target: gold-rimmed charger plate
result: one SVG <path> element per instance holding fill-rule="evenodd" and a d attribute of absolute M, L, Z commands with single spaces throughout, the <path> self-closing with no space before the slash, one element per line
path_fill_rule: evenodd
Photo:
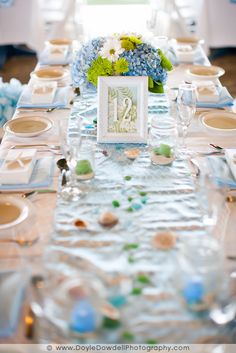
<path fill-rule="evenodd" d="M 51 120 L 47 118 L 42 116 L 32 115 L 28 115 L 26 116 L 22 116 L 18 118 L 9 121 L 4 125 L 4 129 L 5 131 L 20 137 L 32 137 L 37 136 L 47 131 L 52 128 L 53 124 Z"/>
<path fill-rule="evenodd" d="M 181 45 L 189 45 L 193 47 L 194 49 L 198 44 L 202 44 L 204 42 L 203 40 L 196 37 L 179 37 L 175 38 L 176 42 Z"/>
<path fill-rule="evenodd" d="M 225 71 L 223 68 L 216 66 L 209 66 L 197 65 L 193 65 L 193 66 L 188 69 L 187 68 L 187 73 L 192 77 L 198 79 L 200 79 L 209 80 L 218 78 L 224 75 Z"/>
<path fill-rule="evenodd" d="M 209 112 L 201 114 L 201 121 L 204 127 L 210 132 L 222 135 L 235 135 L 236 133 L 236 115 L 235 113 L 224 111 L 226 112 L 211 111 L 213 112 Z"/>
<path fill-rule="evenodd" d="M 6 229 L 10 227 L 15 226 L 22 222 L 29 216 L 29 212 L 30 212 L 28 200 L 26 200 L 18 196 L 0 195 L 0 230 Z"/>
<path fill-rule="evenodd" d="M 48 43 L 50 43 L 52 45 L 60 46 L 60 45 L 64 46 L 71 45 L 72 41 L 72 40 L 64 38 L 57 38 L 49 40 L 48 39 Z"/>
<path fill-rule="evenodd" d="M 48 67 L 50 68 L 44 68 L 36 70 L 32 72 L 31 73 L 31 77 L 37 80 L 46 81 L 56 81 L 61 80 L 67 77 L 68 75 L 68 71 L 63 69 L 64 68 L 54 68 Z"/>

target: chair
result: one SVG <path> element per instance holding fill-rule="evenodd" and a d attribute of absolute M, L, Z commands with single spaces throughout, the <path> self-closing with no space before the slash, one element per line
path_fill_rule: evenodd
<path fill-rule="evenodd" d="M 148 29 L 155 35 L 164 35 L 169 37 L 186 36 L 190 36 L 194 31 L 194 27 L 192 26 L 196 24 L 195 17 L 195 13 L 192 4 L 192 0 L 151 0 L 150 4 L 151 8 L 151 17 L 147 24 Z"/>
<path fill-rule="evenodd" d="M 47 34 L 48 39 L 57 38 L 63 37 L 76 38 L 78 34 L 78 25 L 75 19 L 77 8 L 77 0 L 41 0 L 41 4 L 44 16 L 46 26 Z"/>

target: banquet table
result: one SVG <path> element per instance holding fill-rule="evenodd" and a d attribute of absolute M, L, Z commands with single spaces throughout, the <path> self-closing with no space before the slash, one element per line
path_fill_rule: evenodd
<path fill-rule="evenodd" d="M 88 206 L 83 200 L 77 203 L 69 203 L 60 199 L 61 177 L 55 165 L 51 188 L 57 190 L 58 194 L 54 193 L 39 193 L 33 196 L 32 203 L 36 207 L 39 239 L 29 247 L 21 246 L 20 251 L 26 259 L 32 274 L 44 274 L 45 268 L 45 262 L 49 261 L 50 256 L 64 256 L 65 262 L 78 251 L 77 267 L 83 269 L 85 259 L 80 251 L 80 235 L 79 231 L 72 240 L 69 235 L 71 218 L 74 219 L 86 213 Z M 230 256 L 234 258 L 236 253 L 235 236 L 236 203 L 225 204 L 222 216 L 218 225 L 218 230 L 215 234 L 224 254 L 225 264 L 225 275 L 235 270 L 235 262 L 226 259 Z M 199 122 L 199 117 L 197 113 L 187 135 L 187 145 L 195 152 L 207 152 L 212 150 L 209 146 L 209 142 L 227 148 L 235 148 L 235 136 L 223 137 L 219 135 L 210 135 L 204 130 Z M 54 123 L 53 131 L 34 139 L 34 143 L 41 143 L 60 144 L 60 138 L 58 128 L 58 122 L 64 119 L 73 118 L 73 107 L 71 111 L 68 99 L 68 105 L 64 108 L 45 113 Z M 196 337 L 191 337 L 190 342 L 205 343 L 208 339 L 212 343 L 216 342 L 231 343 L 230 339 L 227 335 L 227 330 L 212 327 L 206 336 L 201 330 L 201 318 L 200 321 L 195 321 L 191 324 L 196 328 Z M 29 287 L 17 331 L 12 337 L 0 340 L 0 343 L 29 343 L 33 341 L 25 338 L 24 316 L 28 309 L 28 304 L 32 299 L 32 292 Z M 181 81 L 189 79 L 186 73 L 189 64 L 179 64 L 169 75 L 167 86 L 171 88 L 176 88 Z M 176 343 L 175 339 L 179 340 L 178 343 L 187 343 L 189 331 L 185 337 L 186 322 L 179 337 L 175 335 L 174 330 L 169 332 L 169 336 L 163 333 L 161 342 Z M 173 170 L 186 181 L 188 187 L 192 181 L 191 172 L 187 173 L 188 167 L 181 164 L 176 164 Z M 19 143 L 19 139 L 14 140 L 9 134 L 5 134 L 0 149 L 0 155 L 4 156 L 7 150 L 13 145 Z M 189 227 L 185 228 L 187 223 L 183 223 L 182 233 L 190 237 L 194 234 L 202 234 L 202 228 L 194 227 L 190 221 Z M 109 172 L 107 177 L 107 185 L 104 192 L 104 196 L 110 192 L 113 196 L 119 194 L 119 185 L 114 193 L 114 187 L 109 185 Z M 102 174 L 107 167 L 102 168 L 103 159 L 101 159 L 101 168 L 97 167 L 97 179 L 100 187 L 104 181 Z M 117 264 L 112 259 L 112 254 L 105 252 L 111 271 L 117 271 Z M 54 337 L 49 335 L 49 337 L 35 337 L 41 342 L 55 341 Z M 49 152 L 40 153 L 41 156 L 54 156 L 54 165 L 56 160 L 62 157 Z M 101 266 L 95 276 L 99 276 L 107 265 L 101 262 Z M 112 343 L 116 342 L 117 336 L 110 336 L 108 342 Z M 132 174 L 132 163 L 124 167 L 131 169 L 127 172 Z M 200 164 L 206 157 L 196 156 Z M 120 150 L 114 152 L 116 158 L 120 158 Z M 90 209 L 94 201 L 91 191 Z M 147 157 L 144 152 L 143 163 L 147 163 Z M 136 311 L 142 303 L 137 300 Z M 236 106 L 231 106 L 230 110 L 236 112 Z M 161 194 L 158 198 L 165 200 L 166 196 Z M 206 64 L 209 64 L 204 53 L 202 53 Z M 96 193 L 96 177 L 93 185 Z M 173 323 L 174 327 L 178 327 L 178 321 Z M 100 164 L 101 156 L 98 152 L 98 160 Z M 161 257 L 165 263 L 169 258 Z M 163 171 L 159 170 L 164 182 Z M 15 115 L 15 119 L 20 112 L 20 108 Z M 177 212 L 177 208 L 173 208 L 171 212 Z M 172 319 L 167 319 L 166 323 L 170 323 Z M 123 169 L 123 177 L 127 169 Z M 92 256 L 96 257 L 95 253 L 91 252 Z M 177 223 L 173 223 L 174 230 Z M 185 196 L 180 193 L 180 198 Z M 163 222 L 168 222 L 168 218 Z M 120 179 L 117 184 L 121 183 Z M 187 196 L 186 200 L 190 201 Z"/>

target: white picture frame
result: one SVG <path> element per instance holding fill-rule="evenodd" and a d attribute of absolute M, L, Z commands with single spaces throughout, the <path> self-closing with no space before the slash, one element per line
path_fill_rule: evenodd
<path fill-rule="evenodd" d="M 132 76 L 127 77 L 123 76 L 100 76 L 98 79 L 98 111 L 97 134 L 97 142 L 102 143 L 147 143 L 148 100 L 148 77 L 144 76 Z"/>

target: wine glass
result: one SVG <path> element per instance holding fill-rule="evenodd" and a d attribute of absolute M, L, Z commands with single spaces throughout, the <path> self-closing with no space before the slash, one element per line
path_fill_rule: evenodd
<path fill-rule="evenodd" d="M 61 145 L 61 149 L 66 161 L 69 168 L 70 173 L 68 173 L 63 169 L 62 174 L 66 175 L 66 183 L 62 183 L 60 195 L 64 200 L 69 201 L 76 201 L 80 199 L 82 192 L 76 180 L 74 172 L 74 157 L 78 150 L 80 146 L 81 140 L 81 124 L 80 117 L 78 114 L 74 114 L 70 122 L 63 120 L 59 122 L 59 128 Z M 62 178 L 63 181 L 63 175 Z"/>
<path fill-rule="evenodd" d="M 177 105 L 178 115 L 181 127 L 182 127 L 182 144 L 180 154 L 181 152 L 182 157 L 186 157 L 187 153 L 188 155 L 186 144 L 186 140 L 187 130 L 190 125 L 196 111 L 196 86 L 192 84 L 180 84 L 179 87 L 177 98 Z"/>

